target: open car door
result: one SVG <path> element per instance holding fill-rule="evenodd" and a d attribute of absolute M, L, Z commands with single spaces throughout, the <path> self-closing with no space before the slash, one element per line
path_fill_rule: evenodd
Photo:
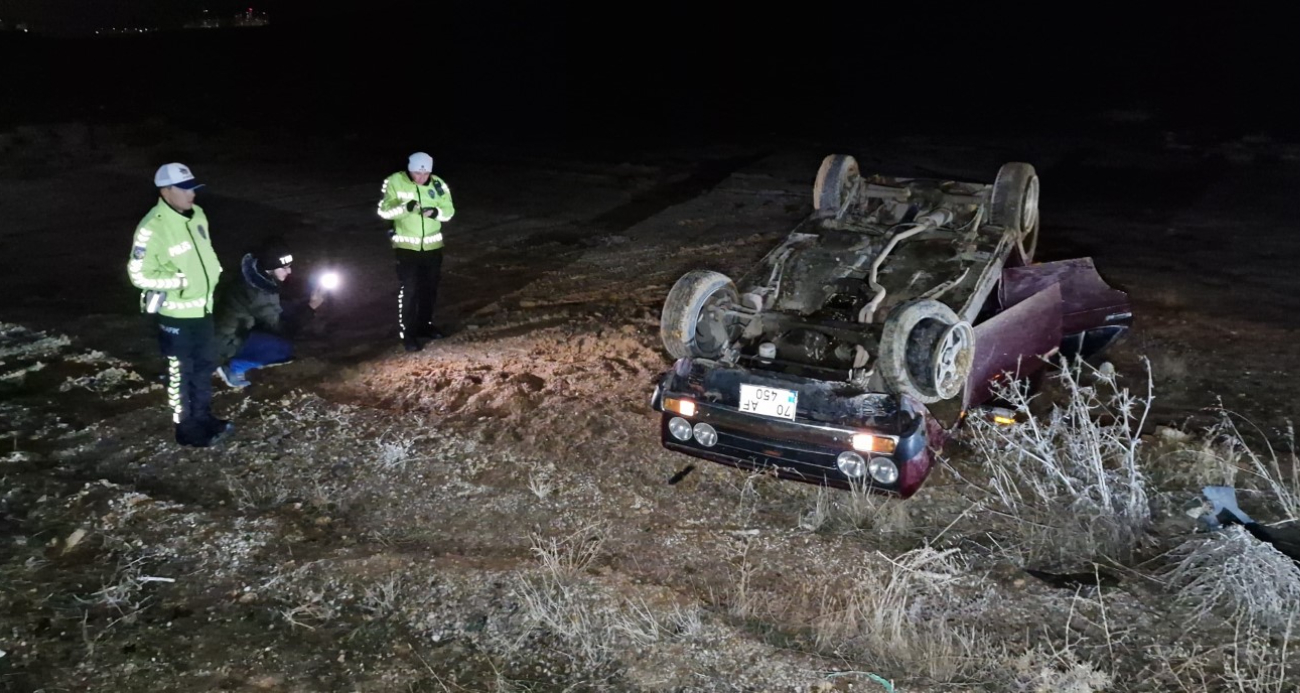
<path fill-rule="evenodd" d="M 1108 285 L 1097 272 L 1090 257 L 1007 268 L 1002 271 L 997 292 L 997 309 L 992 316 L 974 326 L 976 347 L 972 367 L 963 396 L 963 410 L 990 400 L 994 383 L 1007 378 L 1016 379 L 1028 376 L 1048 365 L 1045 360 L 1055 355 L 1091 357 L 1109 346 L 1130 328 L 1132 314 L 1127 294 Z"/>

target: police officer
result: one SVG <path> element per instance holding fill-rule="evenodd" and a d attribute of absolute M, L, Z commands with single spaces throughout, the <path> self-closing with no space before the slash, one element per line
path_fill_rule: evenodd
<path fill-rule="evenodd" d="M 442 224 L 454 217 L 455 211 L 448 185 L 439 177 L 432 174 L 433 158 L 425 152 L 417 152 L 409 156 L 407 170 L 394 173 L 385 180 L 381 188 L 382 198 L 378 206 L 378 216 L 394 223 L 388 235 L 396 256 L 397 272 L 400 284 L 399 299 L 399 335 L 407 351 L 419 351 L 422 347 L 419 338 L 439 339 L 443 336 L 432 321 L 441 271 L 443 241 Z"/>
<path fill-rule="evenodd" d="M 142 309 L 156 315 L 160 348 L 168 363 L 168 400 L 173 413 L 176 443 L 198 447 L 208 447 L 233 430 L 231 422 L 215 418 L 211 412 L 212 376 L 215 366 L 213 352 L 213 292 L 222 270 L 211 244 L 209 223 L 201 207 L 194 204 L 195 190 L 201 187 L 187 166 L 171 162 L 157 169 L 154 180 L 159 192 L 159 201 L 138 224 L 127 269 L 130 282 L 142 291 Z"/>

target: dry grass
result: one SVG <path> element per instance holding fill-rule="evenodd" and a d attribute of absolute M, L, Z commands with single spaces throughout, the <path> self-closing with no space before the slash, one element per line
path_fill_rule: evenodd
<path fill-rule="evenodd" d="M 1271 635 L 1248 620 L 1234 623 L 1229 639 L 1222 643 L 1197 637 L 1188 644 L 1179 644 L 1171 647 L 1156 646 L 1153 653 L 1160 664 L 1155 676 L 1162 686 L 1159 690 L 1175 690 L 1184 693 L 1202 693 L 1206 691 L 1225 691 L 1229 693 L 1287 693 L 1297 690 L 1295 666 L 1290 656 L 1295 644 L 1294 615 L 1281 633 Z"/>
<path fill-rule="evenodd" d="M 1234 486 L 1241 471 L 1239 456 L 1232 450 L 1233 445 L 1223 440 L 1216 440 L 1214 436 L 1195 435 L 1181 430 L 1160 426 L 1156 428 L 1153 444 L 1148 451 L 1147 459 L 1152 476 L 1165 486 L 1201 488 L 1205 486 Z"/>
<path fill-rule="evenodd" d="M 723 597 L 727 613 L 751 630 L 782 646 L 803 649 L 895 678 L 932 684 L 976 681 L 991 676 L 1004 662 L 1007 655 L 984 634 L 960 623 L 973 612 L 981 612 L 977 597 L 970 597 L 971 588 L 982 587 L 956 549 L 938 550 L 924 546 L 891 558 L 877 551 L 853 573 L 814 575 L 785 590 L 757 576 L 759 570 L 746 551 L 740 558 L 739 573 L 732 581 L 733 587 Z"/>
<path fill-rule="evenodd" d="M 382 580 L 365 587 L 361 599 L 361 605 L 363 610 L 378 618 L 386 617 L 396 613 L 402 600 L 405 578 L 404 573 L 394 572 Z"/>
<path fill-rule="evenodd" d="M 955 549 L 939 551 L 924 546 L 887 561 L 884 572 L 864 567 L 847 589 L 824 589 L 811 628 L 815 645 L 819 651 L 937 682 L 967 680 L 987 674 L 988 665 L 1001 659 L 1001 653 L 988 644 L 988 639 L 968 628 L 951 624 L 947 616 L 954 604 L 949 590 L 970 578 Z"/>
<path fill-rule="evenodd" d="M 1150 357 L 1152 377 L 1163 383 L 1172 384 L 1184 383 L 1192 373 L 1192 366 L 1187 356 L 1166 349 L 1156 352 Z"/>
<path fill-rule="evenodd" d="M 554 464 L 543 465 L 539 462 L 534 462 L 529 465 L 528 488 L 538 500 L 545 500 L 554 492 L 555 488 L 551 478 L 554 468 Z"/>
<path fill-rule="evenodd" d="M 799 516 L 798 528 L 813 532 L 826 531 L 846 533 L 892 534 L 906 532 L 910 526 L 910 518 L 906 501 L 872 492 L 869 483 L 855 482 L 847 492 L 829 489 L 821 486 L 816 487 L 813 507 Z"/>
<path fill-rule="evenodd" d="M 344 604 L 351 598 L 342 598 L 343 590 L 338 580 L 329 579 L 317 584 L 302 582 L 289 582 L 288 587 L 288 596 L 284 597 L 292 603 L 278 610 L 278 614 L 294 628 L 302 627 L 308 630 L 315 630 L 318 626 L 330 623 L 339 618 L 344 612 Z"/>
<path fill-rule="evenodd" d="M 602 525 L 589 525 L 560 538 L 533 537 L 533 552 L 540 564 L 538 569 L 521 576 L 517 583 L 527 619 L 532 626 L 547 632 L 563 645 L 563 653 L 584 670 L 602 670 L 614 663 L 620 654 L 661 642 L 676 639 L 690 640 L 700 636 L 703 629 L 702 612 L 697 608 L 674 605 L 669 608 L 653 605 L 638 597 L 626 598 L 603 587 L 585 574 L 600 554 L 608 530 Z M 522 646 L 526 637 L 515 644 L 515 648 Z"/>
<path fill-rule="evenodd" d="M 1154 397 L 1148 370 L 1145 395 L 1135 395 L 1119 384 L 1117 374 L 1078 363 L 1064 365 L 1057 375 L 1065 401 L 1055 404 L 1042 419 L 1032 416 L 1028 383 L 1017 382 L 999 386 L 997 394 L 1016 412 L 1019 423 L 1008 426 L 971 416 L 968 429 L 975 458 L 987 475 L 988 506 L 1015 520 L 1019 539 L 1016 550 L 1023 560 L 1075 561 L 1103 557 L 1122 562 L 1129 561 L 1148 531 L 1152 518 L 1148 499 L 1146 475 L 1140 461 L 1140 432 Z"/>
<path fill-rule="evenodd" d="M 1258 540 L 1241 527 L 1233 525 L 1208 537 L 1187 542 L 1176 551 L 1177 562 L 1168 579 L 1177 593 L 1178 604 L 1190 608 L 1198 620 L 1217 613 L 1234 622 L 1249 621 L 1274 630 L 1289 628 L 1291 619 L 1300 611 L 1300 566 L 1271 545 Z"/>
<path fill-rule="evenodd" d="M 558 580 L 567 582 L 579 577 L 596 559 L 601 553 L 606 537 L 607 527 L 598 523 L 585 526 L 563 537 L 542 538 L 535 535 L 532 538 L 532 552 L 540 562 L 544 573 Z"/>
<path fill-rule="evenodd" d="M 1240 693 L 1279 693 L 1296 690 L 1291 670 L 1290 653 L 1293 642 L 1296 615 L 1293 611 L 1289 616 L 1286 628 L 1279 638 L 1270 637 L 1248 624 L 1238 623 L 1234 635 L 1234 646 L 1227 657 L 1223 680 L 1230 690 Z"/>
<path fill-rule="evenodd" d="M 1244 469 L 1255 487 L 1272 496 L 1273 503 L 1283 514 L 1283 520 L 1291 521 L 1300 520 L 1300 461 L 1297 457 L 1294 426 L 1289 421 L 1282 434 L 1285 451 L 1280 453 L 1256 426 L 1254 430 L 1266 449 L 1266 454 L 1259 454 L 1245 442 L 1246 438 L 1236 423 L 1236 416 L 1219 407 L 1219 420 L 1207 433 L 1207 439 L 1213 442 L 1220 450 L 1227 463 Z"/>
<path fill-rule="evenodd" d="M 110 578 L 102 583 L 101 589 L 83 597 L 73 597 L 82 610 L 82 636 L 88 659 L 94 656 L 98 642 L 119 624 L 134 622 L 140 613 L 152 604 L 153 598 L 144 594 L 147 585 L 155 583 L 174 583 L 175 579 L 170 577 L 146 575 L 146 567 L 160 562 L 157 557 L 147 553 L 129 553 L 118 561 Z M 106 611 L 111 614 L 109 622 L 92 635 L 90 623 L 91 611 Z"/>
<path fill-rule="evenodd" d="M 290 480 L 281 473 L 278 467 L 271 467 L 266 474 L 255 474 L 237 475 L 222 471 L 222 481 L 236 508 L 245 512 L 280 506 L 295 495 L 295 489 Z"/>
<path fill-rule="evenodd" d="M 1092 663 L 1081 660 L 1069 647 L 1059 650 L 1043 647 L 1037 647 L 1018 656 L 1009 659 L 1007 669 L 1012 678 L 1009 689 L 1023 693 L 1098 693 L 1109 690 L 1114 679 L 1109 673 L 1099 670 Z"/>
<path fill-rule="evenodd" d="M 921 547 L 891 558 L 878 551 L 853 574 L 818 574 L 785 591 L 755 577 L 756 568 L 745 553 L 727 603 L 729 613 L 787 648 L 801 649 L 898 682 L 908 690 L 980 690 L 1088 693 L 1106 691 L 1113 677 L 1079 657 L 1069 643 L 1059 648 L 1041 644 L 1015 652 L 994 635 L 995 617 L 992 586 L 975 574 L 958 550 Z"/>

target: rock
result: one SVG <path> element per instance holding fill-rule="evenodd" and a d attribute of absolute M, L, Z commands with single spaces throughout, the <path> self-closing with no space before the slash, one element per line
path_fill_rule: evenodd
<path fill-rule="evenodd" d="M 72 549 L 83 540 L 87 532 L 83 529 L 77 529 L 65 539 L 65 543 L 64 552 L 68 551 Z"/>
<path fill-rule="evenodd" d="M 249 684 L 255 688 L 263 690 L 269 690 L 281 686 L 284 681 L 284 677 L 279 675 L 264 675 L 249 680 Z"/>
<path fill-rule="evenodd" d="M 1169 442 L 1188 442 L 1192 438 L 1191 434 L 1166 426 L 1156 426 L 1155 433 L 1159 439 Z"/>

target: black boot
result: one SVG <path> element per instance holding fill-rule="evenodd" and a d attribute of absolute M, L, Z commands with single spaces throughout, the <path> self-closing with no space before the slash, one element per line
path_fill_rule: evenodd
<path fill-rule="evenodd" d="M 175 440 L 179 445 L 191 447 L 207 447 L 211 444 L 212 438 L 206 427 L 193 420 L 187 420 L 175 425 Z"/>
<path fill-rule="evenodd" d="M 210 444 L 215 444 L 226 437 L 234 431 L 234 426 L 232 421 L 214 418 L 209 418 L 205 425 L 205 430 L 207 433 Z"/>

